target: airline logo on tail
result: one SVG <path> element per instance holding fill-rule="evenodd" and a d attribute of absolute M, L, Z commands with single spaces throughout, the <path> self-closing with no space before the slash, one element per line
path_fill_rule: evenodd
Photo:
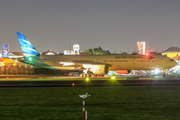
<path fill-rule="evenodd" d="M 25 57 L 32 56 L 39 56 L 40 55 L 30 42 L 29 42 L 21 32 L 17 32 L 17 37 L 18 35 L 19 42 L 21 46 L 22 51 Z"/>

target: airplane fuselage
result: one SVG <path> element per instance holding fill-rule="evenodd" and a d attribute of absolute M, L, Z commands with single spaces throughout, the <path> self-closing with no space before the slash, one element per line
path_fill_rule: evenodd
<path fill-rule="evenodd" d="M 42 61 L 44 63 L 54 68 L 59 69 L 68 69 L 72 70 L 77 68 L 72 65 L 73 66 L 62 66 L 64 65 L 60 63 L 63 61 L 63 62 L 65 61 L 71 63 L 82 63 L 86 64 L 87 63 L 98 64 L 100 63 L 109 65 L 109 70 L 151 70 L 159 68 L 160 69 L 168 69 L 174 66 L 175 64 L 173 60 L 169 58 L 163 56 L 159 56 L 155 55 L 156 56 L 135 55 L 41 55 L 40 58 Z"/>
<path fill-rule="evenodd" d="M 92 72 L 95 74 L 100 75 L 104 75 L 108 73 L 108 70 L 143 70 L 164 69 L 168 69 L 175 66 L 176 62 L 172 59 L 167 57 L 154 55 L 147 55 L 149 56 L 141 55 L 40 55 L 40 54 L 29 41 L 25 37 L 21 32 L 17 32 L 17 34 L 24 56 L 24 58 L 18 60 L 22 62 L 35 66 L 52 69 L 69 70 L 87 70 Z"/>

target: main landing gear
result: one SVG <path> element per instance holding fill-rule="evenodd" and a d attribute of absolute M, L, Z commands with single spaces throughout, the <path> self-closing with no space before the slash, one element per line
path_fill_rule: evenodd
<path fill-rule="evenodd" d="M 103 76 L 105 75 L 94 74 L 94 77 L 99 78 L 105 77 Z"/>
<path fill-rule="evenodd" d="M 85 74 L 83 73 L 79 75 L 81 76 L 79 77 L 91 77 L 93 75 L 89 74 Z"/>
<path fill-rule="evenodd" d="M 92 75 L 91 74 L 86 74 L 82 73 L 81 75 L 80 73 L 80 77 L 92 77 Z M 95 74 L 93 75 L 95 78 L 103 78 L 104 76 L 105 75 Z"/>
<path fill-rule="evenodd" d="M 91 77 L 93 75 L 89 73 L 91 72 L 90 71 L 88 67 L 87 69 L 84 70 L 82 74 L 80 74 L 80 77 Z"/>
<path fill-rule="evenodd" d="M 89 69 L 85 69 L 81 75 L 80 73 L 80 77 L 91 77 L 93 75 L 91 74 L 92 72 L 91 73 Z M 103 78 L 104 76 L 104 74 L 94 74 L 93 76 L 96 78 Z"/>

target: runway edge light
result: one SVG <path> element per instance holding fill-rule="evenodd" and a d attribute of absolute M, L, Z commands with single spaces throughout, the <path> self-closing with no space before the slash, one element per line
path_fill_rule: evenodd
<path fill-rule="evenodd" d="M 111 80 L 115 80 L 116 78 L 116 76 L 114 75 L 110 77 Z"/>
<path fill-rule="evenodd" d="M 89 77 L 85 77 L 87 78 L 84 80 L 89 81 Z"/>

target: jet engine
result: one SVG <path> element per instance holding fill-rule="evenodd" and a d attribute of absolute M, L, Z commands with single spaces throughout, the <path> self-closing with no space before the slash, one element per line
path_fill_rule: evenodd
<path fill-rule="evenodd" d="M 93 74 L 103 75 L 108 74 L 109 68 L 107 65 L 92 65 L 90 69 L 91 72 L 92 70 Z"/>
<path fill-rule="evenodd" d="M 132 71 L 130 70 L 116 70 L 116 73 L 121 74 L 128 74 Z"/>

